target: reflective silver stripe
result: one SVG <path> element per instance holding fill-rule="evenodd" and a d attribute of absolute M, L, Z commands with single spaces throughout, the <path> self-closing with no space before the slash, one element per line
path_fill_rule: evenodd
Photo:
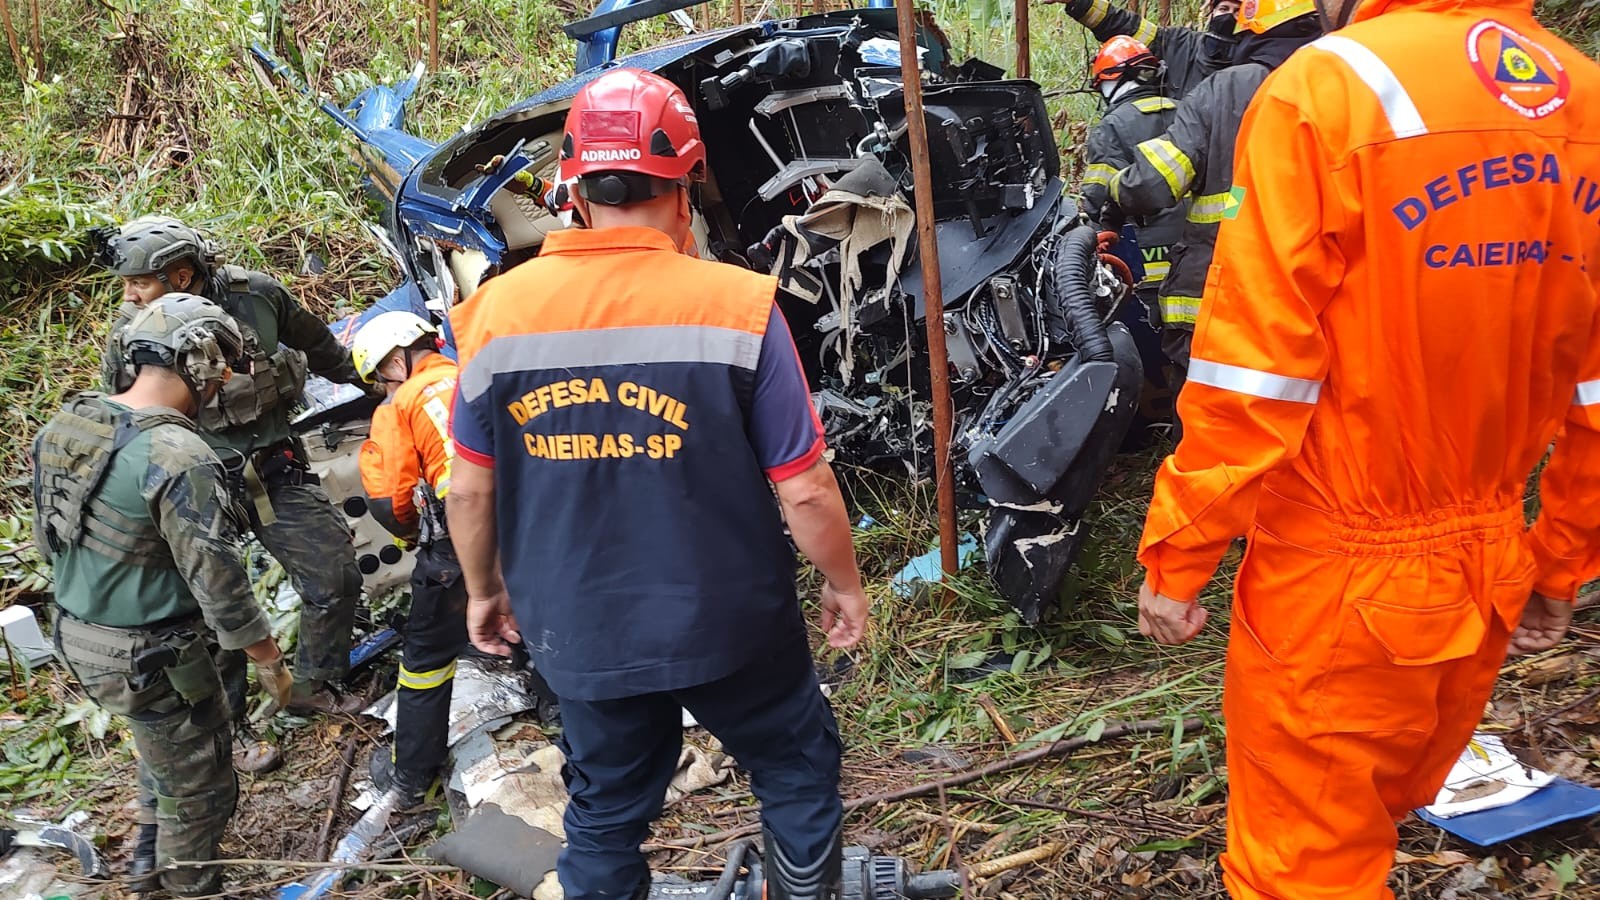
<path fill-rule="evenodd" d="M 1320 393 L 1321 382 L 1285 376 L 1263 371 L 1193 358 L 1188 371 L 1188 380 L 1218 388 L 1261 398 L 1312 404 L 1316 403 Z"/>
<path fill-rule="evenodd" d="M 1109 187 L 1111 180 L 1120 170 L 1116 167 L 1102 163 L 1097 163 L 1089 166 L 1083 180 L 1083 184 L 1105 186 Z"/>
<path fill-rule="evenodd" d="M 1186 216 L 1187 221 L 1199 224 L 1212 224 L 1219 223 L 1225 219 L 1229 211 L 1239 206 L 1238 201 L 1230 191 L 1221 193 L 1202 195 L 1194 198 Z"/>
<path fill-rule="evenodd" d="M 1104 21 L 1109 11 L 1109 0 L 1093 0 L 1090 7 L 1081 19 L 1081 23 L 1091 28 L 1097 27 Z"/>
<path fill-rule="evenodd" d="M 1350 38 L 1339 35 L 1327 35 L 1313 42 L 1310 46 L 1329 52 L 1343 59 L 1378 98 L 1396 138 L 1408 138 L 1428 133 L 1428 129 L 1413 101 L 1390 67 L 1368 48 Z"/>
<path fill-rule="evenodd" d="M 1600 380 L 1592 380 L 1578 383 L 1576 389 L 1574 403 L 1580 406 L 1589 406 L 1600 405 Z"/>
<path fill-rule="evenodd" d="M 1138 28 L 1133 36 L 1135 40 L 1147 46 L 1154 41 L 1158 33 L 1158 27 L 1155 23 L 1147 19 L 1142 19 Z"/>
<path fill-rule="evenodd" d="M 752 370 L 757 368 L 763 335 L 718 326 L 674 326 L 642 326 L 504 336 L 492 339 L 461 371 L 458 386 L 465 399 L 472 402 L 488 390 L 495 376 L 507 372 L 598 366 L 681 362 L 720 364 Z"/>

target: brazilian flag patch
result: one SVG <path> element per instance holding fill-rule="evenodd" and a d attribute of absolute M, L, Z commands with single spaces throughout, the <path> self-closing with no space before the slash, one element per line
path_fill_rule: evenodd
<path fill-rule="evenodd" d="M 1222 215 L 1224 220 L 1231 220 L 1236 218 L 1243 204 L 1247 192 L 1244 187 L 1235 185 L 1230 189 Z"/>

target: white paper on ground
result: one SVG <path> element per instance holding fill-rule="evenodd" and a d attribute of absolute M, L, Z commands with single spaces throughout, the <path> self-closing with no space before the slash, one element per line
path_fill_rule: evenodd
<path fill-rule="evenodd" d="M 1474 735 L 1449 774 L 1434 803 L 1424 808 L 1431 814 L 1444 818 L 1511 805 L 1529 796 L 1552 782 L 1553 776 L 1525 765 L 1506 749 L 1500 736 L 1479 733 Z"/>

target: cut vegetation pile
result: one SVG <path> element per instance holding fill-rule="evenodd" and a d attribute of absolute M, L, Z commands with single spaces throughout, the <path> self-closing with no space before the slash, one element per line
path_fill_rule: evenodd
<path fill-rule="evenodd" d="M 1215 858 L 1223 843 L 1226 774 L 1219 706 L 1229 578 L 1218 577 L 1206 599 L 1215 615 L 1200 639 L 1183 649 L 1159 648 L 1139 637 L 1133 623 L 1139 573 L 1134 556 L 1158 451 L 1124 458 L 1101 491 L 1090 542 L 1061 613 L 1041 628 L 1023 627 L 978 572 L 939 592 L 896 597 L 887 580 L 935 537 L 931 490 L 856 476 L 858 512 L 872 517 L 857 539 L 877 603 L 873 635 L 852 658 L 821 657 L 845 677 L 834 697 L 844 739 L 849 839 L 924 867 L 971 866 L 970 897 L 1222 897 Z M 282 276 L 305 304 L 328 317 L 363 306 L 392 287 L 397 275 L 362 228 L 370 219 L 345 137 L 297 95 L 282 92 L 248 61 L 247 45 L 263 42 L 337 102 L 375 81 L 400 80 L 427 51 L 426 4 L 412 0 L 178 0 L 37 0 L 38 27 L 23 0 L 3 0 L 17 35 L 0 53 L 0 426 L 8 437 L 0 453 L 0 606 L 22 601 L 42 611 L 46 584 L 28 540 L 26 442 L 67 392 L 91 386 L 117 291 L 85 265 L 87 228 L 153 211 L 182 216 L 219 238 L 229 259 Z M 0 665 L 0 790 L 6 814 L 27 811 L 52 819 L 87 809 L 114 865 L 126 861 L 132 824 L 131 750 L 126 736 L 52 666 L 32 673 Z M 557 25 L 580 14 L 574 2 L 444 0 L 439 65 L 409 105 L 409 127 L 434 140 L 570 74 L 573 51 Z M 347 807 L 329 804 L 352 744 L 356 772 L 364 768 L 373 737 L 348 723 L 295 727 L 280 718 L 275 726 L 289 763 L 281 773 L 246 781 L 223 855 L 254 860 L 316 859 L 353 819 Z M 1600 896 L 1600 841 L 1593 825 L 1575 824 L 1484 852 L 1408 820 L 1393 886 L 1402 898 Z M 1485 722 L 1543 768 L 1600 785 L 1600 625 L 1590 611 L 1563 648 L 1509 665 Z M 741 779 L 673 805 L 652 839 L 657 869 L 694 875 L 715 871 L 729 842 L 757 821 Z M 1094 105 L 1077 91 L 1092 40 L 1051 5 L 1033 8 L 1034 76 L 1049 88 L 1071 168 Z M 956 47 L 1010 66 L 1009 0 L 930 3 Z M 345 896 L 489 897 L 494 889 L 460 875 L 408 869 L 405 860 L 348 885 Z M 1553 0 L 1541 8 L 1592 54 L 1600 54 L 1600 2 Z M 235 869 L 234 896 L 258 896 L 304 872 L 266 864 Z M 1006 769 L 1004 761 L 1060 740 L 1077 749 Z M 673 32 L 661 22 L 625 31 L 624 50 Z M 731 22 L 727 1 L 693 15 Z M 904 798 L 905 789 L 945 778 L 949 784 Z M 813 7 L 804 0 L 770 5 L 782 14 Z"/>

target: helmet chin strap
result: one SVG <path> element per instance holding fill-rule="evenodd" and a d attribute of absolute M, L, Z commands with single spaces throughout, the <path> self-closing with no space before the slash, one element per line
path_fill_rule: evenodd
<path fill-rule="evenodd" d="M 1314 0 L 1317 12 L 1325 31 L 1332 31 L 1345 27 L 1349 23 L 1360 4 L 1361 0 Z"/>

